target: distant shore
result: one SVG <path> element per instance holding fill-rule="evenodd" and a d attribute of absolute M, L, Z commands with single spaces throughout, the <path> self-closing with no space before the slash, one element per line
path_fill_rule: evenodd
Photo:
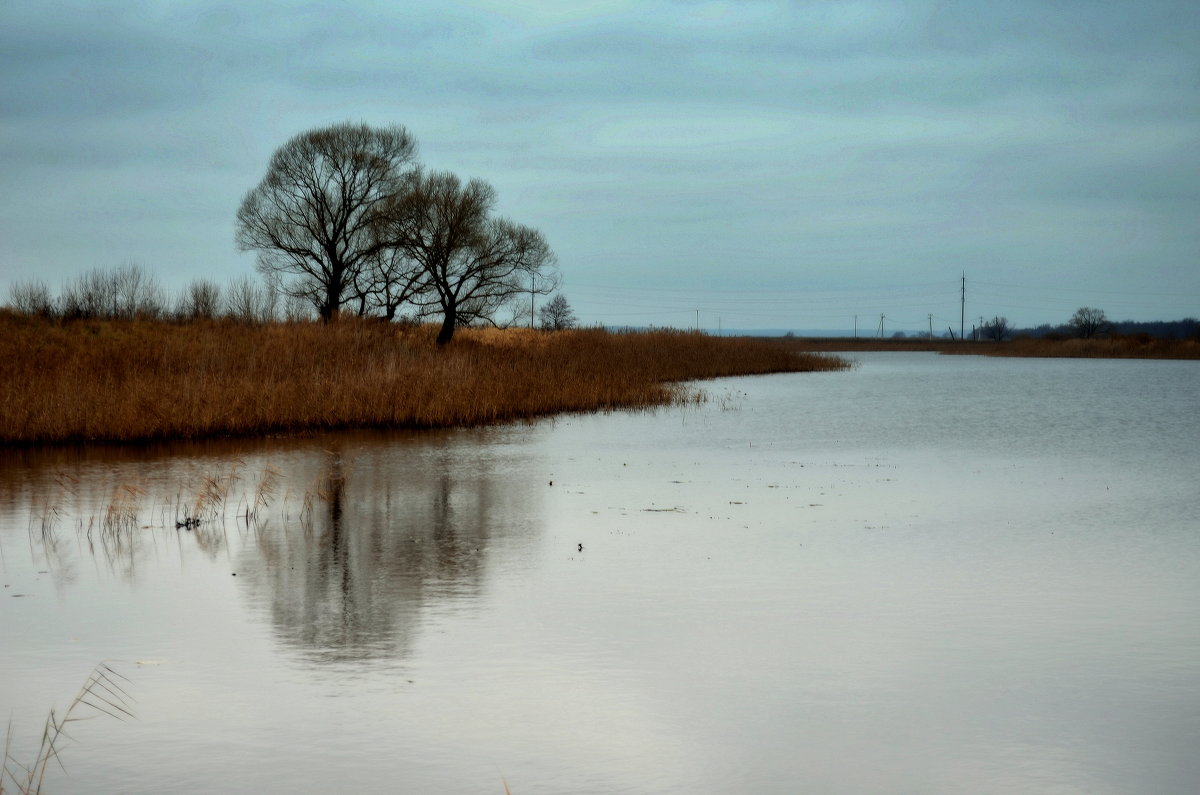
<path fill-rule="evenodd" d="M 1153 338 L 1146 335 L 1062 339 L 1042 338 L 1021 338 L 1003 341 L 966 341 L 909 337 L 905 338 L 787 337 L 775 339 L 782 345 L 794 351 L 811 353 L 869 351 L 933 351 L 945 354 L 1060 358 L 1135 358 L 1158 359 L 1200 359 L 1200 339 L 1173 340 Z"/>
<path fill-rule="evenodd" d="M 87 320 L 65 322 L 0 311 L 0 442 L 11 445 L 97 441 L 127 442 L 308 432 L 344 428 L 438 428 L 492 424 L 560 413 L 644 408 L 705 400 L 704 393 L 684 382 L 725 376 L 843 369 L 848 363 L 837 358 L 798 351 L 775 340 L 714 337 L 692 332 L 666 331 L 618 333 L 595 329 L 546 332 L 523 329 L 465 329 L 444 350 L 435 345 L 436 328 L 351 319 L 330 324 Z"/>

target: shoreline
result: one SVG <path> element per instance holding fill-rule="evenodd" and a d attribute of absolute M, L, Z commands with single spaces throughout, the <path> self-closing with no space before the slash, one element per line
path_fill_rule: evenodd
<path fill-rule="evenodd" d="M 765 340 L 715 337 L 680 331 L 616 332 L 594 329 L 549 332 L 526 329 L 465 329 L 444 349 L 436 345 L 436 326 L 408 327 L 349 318 L 332 324 L 211 321 L 180 324 L 146 320 L 62 322 L 0 314 L 0 442 L 10 447 L 103 442 L 123 443 L 304 434 L 353 429 L 429 429 L 486 426 L 565 413 L 639 409 L 702 401 L 705 394 L 686 382 L 729 376 L 844 369 L 848 363 L 835 357 L 798 352 Z"/>
<path fill-rule="evenodd" d="M 1039 358 L 1127 358 L 1189 360 L 1200 359 L 1200 339 L 1160 339 L 1142 335 L 1087 338 L 1033 338 L 1025 337 L 1003 341 L 984 341 L 913 338 L 866 338 L 814 337 L 770 338 L 797 352 L 822 353 L 868 351 L 928 351 L 951 355 L 973 355 Z"/>

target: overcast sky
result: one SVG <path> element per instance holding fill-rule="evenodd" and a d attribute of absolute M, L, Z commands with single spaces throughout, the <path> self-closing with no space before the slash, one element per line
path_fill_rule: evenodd
<path fill-rule="evenodd" d="M 234 247 L 234 215 L 244 194 L 261 180 L 271 153 L 295 133 L 341 121 L 405 125 L 417 138 L 423 163 L 493 183 L 502 214 L 542 230 L 558 256 L 564 293 L 585 323 L 803 329 L 874 329 L 884 313 L 887 331 L 959 328 L 960 277 L 966 273 L 968 323 L 1001 314 L 1020 326 L 1064 322 L 1079 305 L 1100 306 L 1113 319 L 1172 319 L 1200 315 L 1200 2 L 1156 0 L 1047 0 L 888 2 L 513 0 L 299 3 L 0 1 L 0 288 L 38 277 L 54 288 L 92 268 L 139 263 L 173 291 L 199 277 L 221 282 L 254 272 L 254 256 Z"/>

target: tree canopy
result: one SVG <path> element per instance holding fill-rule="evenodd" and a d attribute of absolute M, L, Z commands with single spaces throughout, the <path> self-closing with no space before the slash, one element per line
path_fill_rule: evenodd
<path fill-rule="evenodd" d="M 285 276 L 284 290 L 310 299 L 324 320 L 334 318 L 357 285 L 363 270 L 383 246 L 376 233 L 383 208 L 403 188 L 405 168 L 415 161 L 416 141 L 402 126 L 378 128 L 344 123 L 294 136 L 274 153 L 262 182 L 245 196 L 237 215 L 237 243 L 244 250 L 257 249 L 261 272 Z"/>
<path fill-rule="evenodd" d="M 1081 307 L 1074 314 L 1068 322 L 1069 327 L 1078 337 L 1089 338 L 1108 331 L 1109 323 L 1103 310 L 1089 307 Z"/>
<path fill-rule="evenodd" d="M 995 341 L 1002 341 L 1014 331 L 1012 326 L 1006 317 L 995 316 L 983 325 L 981 330 L 984 336 Z"/>
<path fill-rule="evenodd" d="M 479 179 L 463 182 L 451 172 L 422 170 L 415 162 L 416 143 L 404 128 L 342 124 L 298 135 L 274 153 L 263 181 L 245 197 L 238 213 L 237 242 L 242 249 L 259 251 L 259 270 L 269 276 L 285 276 L 284 290 L 311 300 L 322 318 L 330 321 L 349 301 L 360 314 L 378 314 L 390 319 L 405 305 L 418 315 L 441 313 L 440 345 L 449 341 L 458 325 L 479 321 L 498 323 L 502 309 L 524 292 L 549 293 L 556 280 L 537 278 L 554 265 L 554 255 L 539 231 L 493 215 L 496 198 L 494 187 Z"/>
<path fill-rule="evenodd" d="M 537 311 L 543 329 L 555 331 L 573 328 L 577 323 L 577 319 L 565 296 L 559 293 Z"/>

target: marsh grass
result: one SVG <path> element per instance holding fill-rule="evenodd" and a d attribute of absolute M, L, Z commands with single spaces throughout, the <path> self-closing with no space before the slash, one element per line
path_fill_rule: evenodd
<path fill-rule="evenodd" d="M 435 329 L 350 320 L 327 325 L 303 323 L 250 324 L 216 321 L 176 324 L 148 320 L 64 322 L 0 312 L 0 441 L 11 444 L 99 440 L 124 441 L 301 432 L 353 427 L 430 428 L 490 424 L 562 412 L 642 408 L 704 399 L 702 393 L 681 382 L 730 375 L 837 369 L 845 364 L 837 360 L 798 353 L 765 341 L 668 331 L 613 333 L 598 329 L 557 332 L 463 329 L 451 345 L 438 349 Z"/>
<path fill-rule="evenodd" d="M 269 508 L 275 499 L 278 483 L 281 476 L 278 470 L 268 465 L 258 477 L 253 497 L 247 496 L 242 503 L 242 512 L 237 516 L 248 526 L 256 524 L 261 511 Z"/>
<path fill-rule="evenodd" d="M 107 716 L 122 720 L 133 717 L 130 707 L 131 698 L 120 682 L 129 680 L 115 671 L 106 663 L 100 663 L 91 673 L 78 693 L 61 716 L 52 708 L 45 722 L 36 755 L 31 761 L 23 762 L 13 757 L 11 752 L 12 728 L 11 723 L 7 729 L 3 765 L 0 769 L 0 793 L 13 792 L 23 795 L 42 792 L 48 770 L 54 766 L 66 770 L 60 755 L 70 737 L 68 730 L 73 723 L 96 717 Z"/>
<path fill-rule="evenodd" d="M 134 485 L 125 484 L 116 488 L 103 514 L 100 524 L 101 531 L 105 536 L 116 537 L 134 532 L 138 525 L 139 506 L 140 499 L 146 492 Z"/>
<path fill-rule="evenodd" d="M 994 349 L 989 351 L 989 355 L 1030 357 L 1180 359 L 1200 359 L 1200 339 L 1162 339 L 1140 334 L 1086 338 L 1049 339 L 1021 338 L 1009 342 L 992 344 Z"/>

